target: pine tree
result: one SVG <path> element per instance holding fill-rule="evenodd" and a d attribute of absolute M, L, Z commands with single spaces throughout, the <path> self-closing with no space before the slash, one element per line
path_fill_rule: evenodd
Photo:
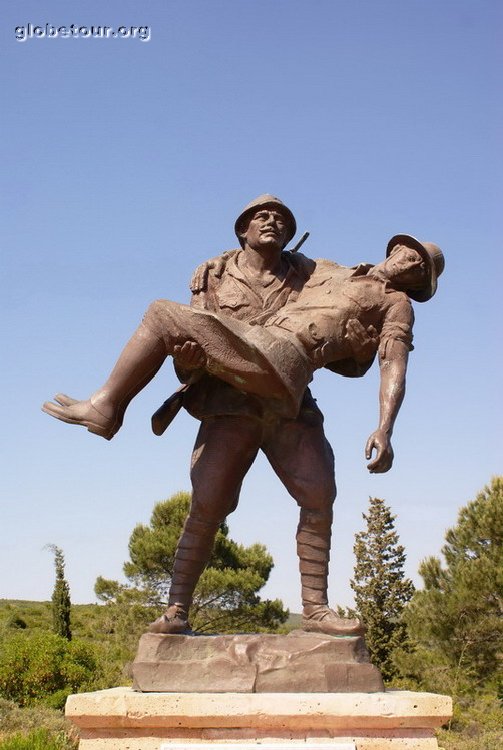
<path fill-rule="evenodd" d="M 389 680 L 397 673 L 392 657 L 396 648 L 404 645 L 406 638 L 406 627 L 402 617 L 404 607 L 413 595 L 414 589 L 412 582 L 404 576 L 405 552 L 393 525 L 396 516 L 392 515 L 388 506 L 380 498 L 369 498 L 369 514 L 362 514 L 367 526 L 365 530 L 355 535 L 354 551 L 356 560 L 351 586 L 355 593 L 356 608 L 367 627 L 366 641 L 372 661 L 381 671 L 384 679 Z"/>
<path fill-rule="evenodd" d="M 441 686 L 455 695 L 477 689 L 499 691 L 503 685 L 502 672 L 503 636 L 503 477 L 496 477 L 475 499 L 460 509 L 456 526 L 447 531 L 442 551 L 445 564 L 437 557 L 429 557 L 422 562 L 419 571 L 424 581 L 424 589 L 416 592 L 407 612 L 408 631 L 416 645 L 416 652 L 404 659 L 402 668 L 418 679 L 423 687 L 436 690 Z"/>
<path fill-rule="evenodd" d="M 222 523 L 216 537 L 213 554 L 196 587 L 190 618 L 192 628 L 200 633 L 273 631 L 286 621 L 288 614 L 280 600 L 262 600 L 258 593 L 266 583 L 273 567 L 273 559 L 262 544 L 254 544 L 248 547 L 238 544 L 230 538 L 227 523 Z M 132 532 L 129 543 L 130 560 L 124 564 L 124 573 L 132 585 L 126 585 L 100 577 L 96 580 L 95 593 L 100 600 L 112 605 L 113 627 L 116 632 L 122 631 L 125 622 L 130 632 L 142 628 L 157 615 L 156 610 L 165 607 L 173 570 L 175 551 L 190 504 L 190 493 L 180 491 L 169 499 L 155 504 L 149 525 L 139 524 Z"/>
<path fill-rule="evenodd" d="M 56 574 L 56 579 L 52 597 L 53 632 L 69 640 L 72 638 L 70 616 L 71 618 L 71 605 L 69 585 L 65 578 L 64 573 L 65 563 L 63 551 L 55 545 L 48 545 L 48 548 L 53 552 Z"/>

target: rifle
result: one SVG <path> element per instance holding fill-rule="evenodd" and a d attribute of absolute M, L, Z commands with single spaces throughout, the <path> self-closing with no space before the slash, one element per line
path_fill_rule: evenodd
<path fill-rule="evenodd" d="M 178 413 L 183 405 L 183 398 L 191 383 L 181 386 L 162 404 L 152 416 L 151 423 L 153 433 L 158 436 L 162 435 Z"/>
<path fill-rule="evenodd" d="M 307 239 L 308 238 L 310 234 L 309 232 L 305 232 L 296 244 L 290 251 L 293 254 L 297 252 Z"/>

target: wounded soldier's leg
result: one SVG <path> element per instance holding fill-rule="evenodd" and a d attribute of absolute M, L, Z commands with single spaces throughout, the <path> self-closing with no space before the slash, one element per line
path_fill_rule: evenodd
<path fill-rule="evenodd" d="M 47 402 L 42 406 L 43 411 L 64 422 L 85 426 L 91 432 L 110 440 L 121 427 L 125 411 L 130 402 L 155 375 L 168 355 L 173 354 L 178 347 L 188 341 L 195 341 L 214 354 L 212 361 L 214 365 L 230 349 L 221 343 L 226 331 L 225 324 L 221 324 L 212 316 L 200 311 L 196 314 L 190 307 L 162 299 L 151 303 L 142 322 L 121 353 L 109 377 L 103 386 L 93 393 L 89 399 L 80 401 L 61 394 L 55 395 L 55 403 Z M 236 355 L 236 359 L 245 368 L 245 357 Z"/>
<path fill-rule="evenodd" d="M 154 376 L 168 355 L 173 354 L 176 347 L 190 340 L 200 344 L 206 357 L 206 370 L 246 392 L 277 399 L 279 404 L 284 406 L 286 413 L 297 413 L 298 400 L 312 374 L 310 367 L 291 342 L 279 340 L 244 323 L 198 310 L 166 300 L 158 300 L 150 305 L 141 324 L 124 349 L 106 383 L 85 401 L 77 401 L 61 394 L 55 397 L 56 403 L 46 402 L 42 407 L 45 412 L 67 423 L 86 426 L 88 430 L 110 440 L 121 426 L 125 410 L 132 399 Z M 277 371 L 283 368 L 284 372 L 279 376 Z"/>
<path fill-rule="evenodd" d="M 166 336 L 161 337 L 150 322 L 157 303 L 153 303 L 148 310 L 142 322 L 122 351 L 113 369 L 104 385 L 92 394 L 89 399 L 80 401 L 61 394 L 55 396 L 55 403 L 47 402 L 42 407 L 43 411 L 58 419 L 67 423 L 85 426 L 91 432 L 110 440 L 121 427 L 125 411 L 129 403 L 156 374 L 168 354 L 172 353 L 175 342 Z"/>

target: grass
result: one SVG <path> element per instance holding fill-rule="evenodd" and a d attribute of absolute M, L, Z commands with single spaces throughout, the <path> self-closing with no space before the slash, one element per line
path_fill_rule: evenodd
<path fill-rule="evenodd" d="M 66 721 L 60 711 L 42 706 L 35 706 L 22 708 L 12 701 L 0 697 L 0 739 L 4 740 L 6 735 L 22 731 L 44 728 L 56 733 L 65 730 L 67 727 Z"/>
<path fill-rule="evenodd" d="M 503 730 L 482 730 L 474 736 L 469 736 L 466 731 L 461 733 L 454 731 L 440 730 L 437 736 L 439 746 L 445 750 L 501 750 L 503 747 Z"/>
<path fill-rule="evenodd" d="M 75 750 L 78 745 L 78 738 L 75 728 L 64 717 L 60 711 L 41 706 L 22 708 L 13 702 L 0 698 L 0 750 Z"/>
<path fill-rule="evenodd" d="M 40 728 L 27 733 L 17 733 L 6 738 L 0 741 L 0 750 L 76 750 L 78 745 L 78 741 L 71 738 L 64 732 L 54 734 L 44 728 Z"/>

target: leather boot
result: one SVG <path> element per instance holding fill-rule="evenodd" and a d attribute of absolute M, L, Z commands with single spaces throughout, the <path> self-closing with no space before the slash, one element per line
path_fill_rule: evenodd
<path fill-rule="evenodd" d="M 359 635 L 365 633 L 365 628 L 359 619 L 340 618 L 328 605 L 328 567 L 330 556 L 331 526 L 331 519 L 318 513 L 301 510 L 301 515 L 297 533 L 297 548 L 301 578 L 303 611 L 302 627 L 304 631 L 336 636 Z"/>
<path fill-rule="evenodd" d="M 164 340 L 142 322 L 121 353 L 106 383 L 87 400 L 79 401 L 63 394 L 55 396 L 56 403 L 48 402 L 44 403 L 42 410 L 52 416 L 67 423 L 85 426 L 91 432 L 109 440 L 113 437 L 121 427 L 125 411 L 130 402 L 155 375 L 163 363 L 169 351 Z"/>
<path fill-rule="evenodd" d="M 168 608 L 149 628 L 150 632 L 169 634 L 183 633 L 188 634 L 192 633 L 188 618 L 188 614 L 196 585 L 212 554 L 215 536 L 220 523 L 209 523 L 194 519 L 189 516 L 186 520 L 182 534 L 177 547 L 169 596 Z"/>

